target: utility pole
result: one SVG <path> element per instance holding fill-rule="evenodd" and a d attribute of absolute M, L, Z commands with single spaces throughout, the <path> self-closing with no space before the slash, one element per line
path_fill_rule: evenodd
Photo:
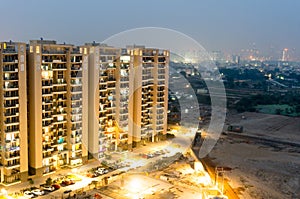
<path fill-rule="evenodd" d="M 225 171 L 224 171 L 223 167 L 215 167 L 215 184 L 218 188 L 218 182 L 219 174 L 222 178 L 221 185 L 221 193 L 223 196 L 224 190 L 224 175 Z"/>

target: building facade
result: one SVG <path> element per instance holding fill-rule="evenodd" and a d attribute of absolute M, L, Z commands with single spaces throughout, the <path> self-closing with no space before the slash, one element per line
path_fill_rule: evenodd
<path fill-rule="evenodd" d="M 163 139 L 167 129 L 169 53 L 170 51 L 146 48 L 142 46 L 129 46 L 125 48 L 117 48 L 105 45 L 93 43 L 78 47 L 70 44 L 58 44 L 54 41 L 44 40 L 33 40 L 27 45 L 23 43 L 6 42 L 0 43 L 0 108 L 1 112 L 0 119 L 1 124 L 0 133 L 1 149 L 0 158 L 0 182 L 8 184 L 21 180 L 26 182 L 28 175 L 43 176 L 64 167 L 74 167 L 84 164 L 89 158 L 104 159 L 112 152 L 118 152 L 127 151 L 146 142 L 154 142 Z"/>
<path fill-rule="evenodd" d="M 137 146 L 146 141 L 158 141 L 166 133 L 167 127 L 167 111 L 169 52 L 156 49 L 148 49 L 144 47 L 129 46 L 124 49 L 111 47 L 98 44 L 87 44 L 89 51 L 89 104 L 91 104 L 89 111 L 89 152 L 96 158 L 104 158 L 111 152 L 129 150 Z"/>
<path fill-rule="evenodd" d="M 28 119 L 29 127 L 28 133 L 29 139 L 29 170 L 31 174 L 41 175 L 53 172 L 58 169 L 65 166 L 73 166 L 80 165 L 87 160 L 87 143 L 88 129 L 87 124 L 88 89 L 87 85 L 88 77 L 88 63 L 86 50 L 72 45 L 58 44 L 54 41 L 35 40 L 30 42 L 28 56 L 28 99 L 29 115 Z"/>
<path fill-rule="evenodd" d="M 169 51 L 147 48 L 141 48 L 129 47 L 131 49 L 131 58 L 133 67 L 134 79 L 134 87 L 133 96 L 129 103 L 131 110 L 130 118 L 133 118 L 133 126 L 132 133 L 133 147 L 135 147 L 146 141 L 154 142 L 164 138 L 167 130 L 167 121 L 168 99 L 168 87 L 169 65 Z"/>
<path fill-rule="evenodd" d="M 1 166 L 0 172 L 0 176 L 1 183 L 7 184 L 22 180 L 27 180 L 28 162 L 27 127 L 27 109 L 26 76 L 26 43 L 2 42 L 0 45 L 0 87 L 1 85 L 0 94 L 0 127 L 1 157 L 0 162 Z"/>

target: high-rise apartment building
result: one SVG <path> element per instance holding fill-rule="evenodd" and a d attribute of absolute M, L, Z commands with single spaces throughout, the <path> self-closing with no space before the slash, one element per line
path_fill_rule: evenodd
<path fill-rule="evenodd" d="M 130 57 L 126 49 L 122 49 L 94 43 L 95 44 L 87 44 L 89 51 L 89 104 L 91 105 L 89 111 L 89 152 L 96 158 L 105 158 L 104 154 L 107 152 L 129 150 L 131 142 L 128 136 L 129 129 L 128 114 L 128 104 L 130 92 L 130 88 L 133 88 L 133 82 L 130 83 L 129 70 L 130 72 Z"/>
<path fill-rule="evenodd" d="M 167 130 L 168 90 L 169 52 L 170 51 L 137 47 L 133 46 L 131 51 L 131 61 L 134 75 L 134 88 L 133 95 L 129 101 L 131 110 L 130 118 L 133 118 L 133 129 L 131 130 L 132 134 L 133 144 L 134 147 L 145 141 L 149 141 L 153 142 L 164 138 Z"/>
<path fill-rule="evenodd" d="M 0 161 L 0 177 L 1 183 L 7 184 L 22 180 L 27 180 L 28 163 L 27 128 L 27 110 L 26 77 L 26 43 L 2 42 L 0 45 L 0 87 L 1 85 L 0 94 L 0 140 L 1 144 Z"/>
<path fill-rule="evenodd" d="M 155 49 L 149 49 L 142 47 L 128 47 L 124 49 L 116 48 L 98 44 L 87 44 L 89 51 L 89 104 L 91 105 L 89 111 L 89 151 L 95 158 L 104 158 L 107 152 L 128 150 L 138 145 L 143 141 L 156 141 L 165 134 L 167 127 L 167 122 L 166 118 L 167 114 L 168 78 L 169 52 Z"/>
<path fill-rule="evenodd" d="M 74 167 L 87 162 L 89 152 L 94 158 L 101 159 L 111 152 L 128 151 L 146 141 L 154 142 L 164 138 L 167 128 L 169 51 L 146 48 L 142 46 L 129 46 L 125 48 L 117 48 L 94 43 L 78 47 L 68 44 L 58 44 L 54 41 L 50 41 L 42 40 L 32 40 L 29 44 L 9 42 L 0 44 L 0 114 L 0 140 L 1 144 L 0 163 L 0 179 L 2 183 L 9 184 L 19 180 L 26 181 L 29 174 L 39 176 L 53 172 L 65 166 Z"/>
<path fill-rule="evenodd" d="M 88 70 L 87 49 L 76 47 L 72 45 L 58 44 L 54 41 L 35 40 L 30 42 L 28 56 L 28 99 L 29 115 L 28 119 L 29 127 L 29 170 L 31 174 L 41 175 L 49 173 L 65 166 L 76 166 L 81 164 L 87 160 L 87 144 L 88 128 L 87 124 L 88 106 Z"/>
<path fill-rule="evenodd" d="M 283 61 L 289 61 L 289 59 L 288 48 L 284 48 L 282 52 L 282 56 L 281 61 L 285 62 Z"/>

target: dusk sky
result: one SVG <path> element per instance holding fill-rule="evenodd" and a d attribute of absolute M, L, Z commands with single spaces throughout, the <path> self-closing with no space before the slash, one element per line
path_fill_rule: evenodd
<path fill-rule="evenodd" d="M 100 42 L 112 35 L 129 29 L 143 27 L 162 27 L 177 30 L 195 39 L 208 50 L 221 50 L 228 53 L 238 53 L 242 49 L 252 48 L 254 43 L 257 49 L 267 54 L 273 53 L 279 55 L 282 48 L 294 49 L 294 56 L 300 57 L 300 17 L 299 13 L 300 1 L 285 0 L 253 0 L 249 1 L 233 0 L 209 0 L 203 1 L 197 0 L 193 1 L 173 0 L 155 0 L 147 1 L 135 0 L 105 1 L 53 0 L 49 1 L 33 0 L 23 1 L 7 0 L 1 2 L 1 17 L 0 22 L 1 28 L 0 41 L 14 40 L 27 42 L 31 39 L 38 39 L 42 37 L 46 39 L 54 39 L 60 42 L 79 44 L 94 41 Z"/>

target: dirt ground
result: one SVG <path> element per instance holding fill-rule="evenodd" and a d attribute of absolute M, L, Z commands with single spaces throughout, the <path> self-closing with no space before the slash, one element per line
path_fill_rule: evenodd
<path fill-rule="evenodd" d="M 281 139 L 287 141 L 297 142 L 300 143 L 300 117 L 290 117 L 277 115 L 273 115 L 251 112 L 239 113 L 241 114 L 229 113 L 227 116 L 227 123 L 233 125 L 240 125 L 244 127 L 244 132 L 250 135 L 254 135 Z"/>
<path fill-rule="evenodd" d="M 235 138 L 229 135 L 222 135 L 214 149 L 209 155 L 215 164 L 219 166 L 228 167 L 224 178 L 228 179 L 232 187 L 240 193 L 240 197 L 248 199 L 257 198 L 269 199 L 296 198 L 300 198 L 300 148 L 296 147 L 280 145 L 281 146 L 258 143 L 250 139 Z M 257 113 L 245 113 L 241 114 L 230 114 L 226 121 L 231 124 L 241 125 L 245 128 L 243 134 L 254 135 L 272 139 L 287 141 L 300 144 L 300 118 L 293 118 L 275 115 L 269 115 Z"/>

